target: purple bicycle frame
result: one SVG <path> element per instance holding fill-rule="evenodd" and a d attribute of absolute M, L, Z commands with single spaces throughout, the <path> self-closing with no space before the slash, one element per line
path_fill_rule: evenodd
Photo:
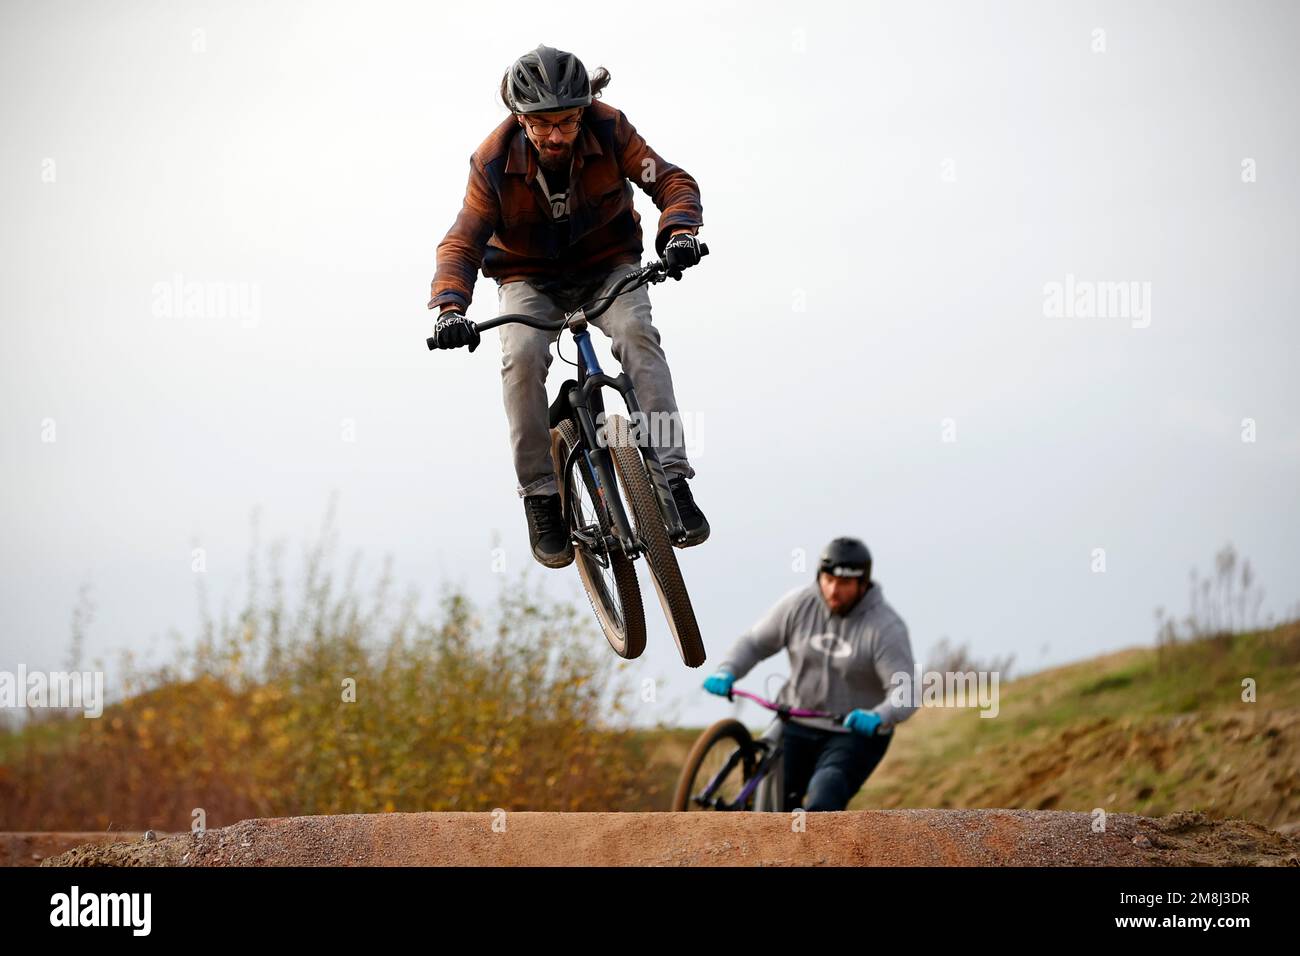
<path fill-rule="evenodd" d="M 728 699 L 733 700 L 736 695 L 752 700 L 766 709 L 774 711 L 781 717 L 812 718 L 829 718 L 838 722 L 844 720 L 844 715 L 802 708 L 785 707 L 746 691 L 734 688 L 728 692 Z M 749 800 L 767 773 L 755 774 L 745 785 L 737 796 L 735 803 L 743 807 Z M 709 793 L 716 786 L 728 768 L 724 767 L 705 789 Z"/>

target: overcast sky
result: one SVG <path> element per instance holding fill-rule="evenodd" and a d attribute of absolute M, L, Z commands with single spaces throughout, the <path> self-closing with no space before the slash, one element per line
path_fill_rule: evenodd
<path fill-rule="evenodd" d="M 695 493 L 713 528 L 708 544 L 679 554 L 713 661 L 785 591 L 809 581 L 817 549 L 839 533 L 866 539 L 886 598 L 905 619 L 919 660 L 945 635 L 984 656 L 1013 653 L 1022 671 L 1152 641 L 1154 607 L 1186 611 L 1187 573 L 1229 540 L 1254 563 L 1275 614 L 1300 600 L 1300 443 L 1296 263 L 1300 261 L 1299 10 L 1294 3 L 703 3 L 684 8 L 564 4 L 8 2 L 0 10 L 3 374 L 0 415 L 5 487 L 0 529 L 0 668 L 60 666 L 79 586 L 89 581 L 97 610 L 86 652 L 145 651 L 172 627 L 193 635 L 197 617 L 191 548 L 204 547 L 213 601 L 241 594 L 252 510 L 260 507 L 263 542 L 284 537 L 295 555 L 338 492 L 340 543 L 434 596 L 444 580 L 488 601 L 500 585 L 491 548 L 504 547 L 507 575 L 529 571 L 555 595 L 583 601 L 575 570 L 547 571 L 531 562 L 502 410 L 496 333 L 475 354 L 425 351 L 434 250 L 459 211 L 471 152 L 505 115 L 495 90 L 510 61 L 543 41 L 612 71 L 604 101 L 624 111 L 653 148 L 699 180 L 710 257 L 683 280 L 650 292 L 683 412 L 694 420 Z M 637 718 L 707 722 L 727 712 L 680 663 L 644 573 L 650 647 L 628 673 L 666 681 Z M 1088 289 L 1118 282 L 1133 293 L 1121 315 L 1088 315 Z M 194 316 L 164 290 L 190 282 L 215 296 Z M 470 318 L 495 315 L 496 283 L 480 278 Z M 648 240 L 658 211 L 637 191 Z M 773 659 L 747 685 L 786 669 Z M 1070 304 L 1053 314 L 1054 287 Z"/>

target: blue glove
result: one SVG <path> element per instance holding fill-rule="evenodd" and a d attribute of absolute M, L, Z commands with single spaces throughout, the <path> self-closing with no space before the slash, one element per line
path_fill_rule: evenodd
<path fill-rule="evenodd" d="M 845 719 L 843 725 L 855 732 L 867 736 L 874 735 L 882 722 L 882 718 L 875 712 L 855 708 Z"/>
<path fill-rule="evenodd" d="M 735 679 L 733 675 L 725 671 L 719 671 L 705 680 L 703 686 L 706 691 L 712 694 L 725 697 L 729 695 Z"/>

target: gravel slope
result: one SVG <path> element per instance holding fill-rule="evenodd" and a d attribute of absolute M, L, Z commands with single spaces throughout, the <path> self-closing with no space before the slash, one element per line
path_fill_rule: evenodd
<path fill-rule="evenodd" d="M 155 841 L 83 845 L 40 864 L 70 866 L 483 865 L 850 866 L 869 865 L 1159 866 L 1164 865 L 1300 865 L 1300 839 L 1240 820 L 1212 820 L 1199 813 L 1185 812 L 1158 818 L 1112 813 L 1104 833 L 1093 832 L 1090 814 L 1031 810 L 894 810 L 805 814 L 803 832 L 794 831 L 792 817 L 782 814 L 668 813 L 402 813 L 249 820 L 203 834 L 160 835 Z"/>

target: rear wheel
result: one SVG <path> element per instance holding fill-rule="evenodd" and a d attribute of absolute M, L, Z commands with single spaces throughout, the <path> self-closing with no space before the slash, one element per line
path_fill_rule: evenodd
<path fill-rule="evenodd" d="M 609 415 L 605 420 L 606 441 L 624 490 L 624 498 L 630 505 L 637 534 L 644 544 L 652 579 L 671 632 L 684 662 L 691 667 L 698 667 L 706 660 L 706 653 L 694 611 L 666 527 L 653 486 L 640 451 L 633 439 L 628 421 L 620 415 Z"/>
<path fill-rule="evenodd" d="M 646 644 L 646 631 L 643 606 L 635 569 L 630 559 L 617 549 L 612 553 L 590 549 L 574 541 L 575 563 L 601 628 L 609 644 L 620 657 L 631 659 L 642 655 Z M 585 455 L 579 452 L 566 472 L 570 452 L 578 443 L 578 428 L 572 420 L 566 420 L 552 431 L 552 454 L 571 534 L 577 531 L 604 541 L 610 533 L 610 519 Z"/>
<path fill-rule="evenodd" d="M 754 775 L 760 758 L 758 748 L 746 727 L 735 719 L 724 719 L 709 727 L 696 741 L 686 760 L 676 788 L 672 810 L 677 811 L 714 810 L 719 809 L 753 810 L 753 796 L 742 806 L 734 806 L 744 786 Z"/>

